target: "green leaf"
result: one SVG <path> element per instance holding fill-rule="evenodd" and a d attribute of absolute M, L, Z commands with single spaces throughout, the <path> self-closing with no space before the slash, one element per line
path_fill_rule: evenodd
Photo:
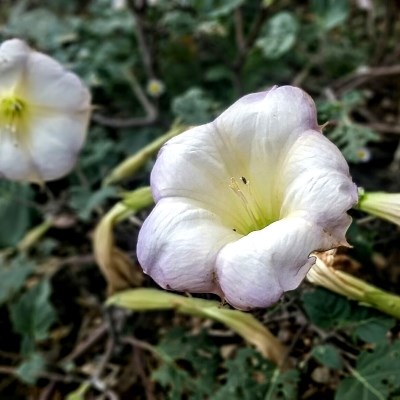
<path fill-rule="evenodd" d="M 71 26 L 67 24 L 53 12 L 45 8 L 36 8 L 36 9 L 15 15 L 8 22 L 6 29 L 9 35 L 21 37 L 32 41 L 41 48 L 54 48 L 62 44 L 63 40 L 66 36 L 70 36 L 72 39 L 74 33 Z M 30 28 L 34 25 L 35 29 Z"/>
<path fill-rule="evenodd" d="M 347 18 L 349 14 L 349 0 L 311 0 L 311 9 L 316 16 L 319 24 L 324 30 L 329 30 L 343 23 Z"/>
<path fill-rule="evenodd" d="M 339 369 L 343 367 L 343 362 L 341 357 L 337 349 L 333 345 L 329 344 L 324 344 L 326 345 L 321 345 L 317 346 L 312 349 L 312 354 L 315 359 L 322 364 L 330 368 L 335 369 Z"/>
<path fill-rule="evenodd" d="M 33 264 L 23 257 L 18 257 L 11 261 L 10 265 L 4 265 L 0 266 L 0 305 L 12 298 L 15 294 L 19 292 L 24 284 L 26 279 L 31 273 L 33 270 Z"/>
<path fill-rule="evenodd" d="M 337 389 L 335 400 L 361 399 L 364 400 L 385 400 L 393 398 L 391 395 L 400 388 L 400 381 L 398 378 L 400 367 L 400 340 L 391 345 L 386 343 L 378 345 L 372 352 L 363 351 L 357 359 L 356 368 L 352 371 L 352 376 L 345 379 L 340 383 Z"/>
<path fill-rule="evenodd" d="M 185 124 L 203 124 L 212 120 L 212 114 L 211 110 L 213 107 L 213 101 L 207 97 L 203 90 L 196 88 L 191 88 L 181 96 L 177 97 L 173 100 L 172 109 L 176 116 L 182 120 Z"/>
<path fill-rule="evenodd" d="M 360 322 L 355 330 L 355 334 L 361 339 L 366 342 L 374 343 L 378 343 L 386 339 L 386 336 L 389 330 L 393 328 L 396 323 L 394 319 L 381 315 L 383 316 L 373 317 Z"/>
<path fill-rule="evenodd" d="M 312 291 L 304 293 L 302 298 L 304 308 L 312 323 L 324 329 L 340 328 L 352 331 L 356 337 L 366 342 L 377 343 L 385 339 L 387 333 L 395 324 L 395 320 L 372 309 L 359 305 L 355 302 L 351 302 L 345 298 L 322 288 L 318 288 Z"/>
<path fill-rule="evenodd" d="M 218 349 L 205 332 L 195 335 L 190 334 L 179 328 L 174 328 L 167 333 L 155 350 L 163 362 L 152 375 L 152 379 L 160 384 L 169 399 L 178 400 L 185 398 L 192 400 L 224 400 L 228 398 L 232 400 L 297 400 L 298 371 L 292 370 L 280 372 L 273 363 L 261 356 L 259 352 L 251 348 L 239 349 L 233 358 L 223 361 Z"/>
<path fill-rule="evenodd" d="M 12 246 L 16 245 L 30 226 L 31 218 L 31 209 L 25 204 L 30 202 L 33 195 L 32 190 L 30 186 L 15 182 L 1 181 L 0 184 L 0 218 L 2 222 L 0 230 L 0 247 Z"/>
<path fill-rule="evenodd" d="M 299 377 L 298 371 L 292 370 L 281 372 L 269 361 L 265 359 L 257 352 L 253 349 L 249 348 L 245 348 L 239 350 L 234 358 L 225 362 L 227 370 L 225 384 L 211 398 L 211 400 L 224 400 L 228 398 L 238 400 L 254 400 L 258 399 L 267 400 L 294 400 L 298 398 L 297 393 L 297 385 Z"/>
<path fill-rule="evenodd" d="M 351 307 L 349 302 L 343 297 L 321 288 L 318 288 L 312 291 L 304 293 L 302 297 L 304 307 L 308 316 L 313 323 L 318 326 L 325 329 L 329 329 L 341 324 L 341 321 L 349 319 L 351 312 Z"/>
<path fill-rule="evenodd" d="M 70 189 L 70 204 L 72 208 L 76 210 L 80 219 L 87 222 L 90 218 L 92 211 L 104 203 L 108 199 L 117 197 L 117 192 L 115 187 L 109 186 L 102 187 L 96 191 L 92 191 L 88 188 L 75 186 Z"/>
<path fill-rule="evenodd" d="M 340 123 L 336 128 L 327 135 L 341 150 L 346 159 L 350 162 L 357 163 L 363 162 L 363 156 L 360 157 L 360 151 L 363 152 L 367 144 L 370 142 L 378 141 L 381 137 L 369 128 L 360 125 L 355 123 Z"/>
<path fill-rule="evenodd" d="M 35 384 L 40 374 L 45 368 L 45 359 L 41 355 L 37 353 L 33 353 L 27 360 L 20 364 L 16 371 L 19 378 L 24 382 L 31 385 Z"/>
<path fill-rule="evenodd" d="M 298 22 L 294 15 L 285 11 L 277 14 L 268 21 L 259 38 L 256 43 L 256 46 L 261 49 L 264 56 L 269 59 L 277 59 L 289 51 L 295 43 L 298 30 Z"/>
<path fill-rule="evenodd" d="M 31 353 L 34 347 L 35 341 L 43 340 L 47 338 L 50 327 L 56 321 L 56 314 L 54 309 L 50 302 L 51 287 L 48 280 L 44 279 L 21 296 L 18 301 L 9 305 L 10 315 L 14 330 L 23 337 L 22 348 L 22 353 L 27 354 Z"/>
<path fill-rule="evenodd" d="M 213 7 L 213 11 L 208 15 L 212 18 L 222 17 L 231 13 L 238 7 L 244 3 L 244 0 L 219 0 L 215 1 L 215 0 L 212 3 Z"/>
<path fill-rule="evenodd" d="M 268 390 L 267 394 L 263 398 L 263 400 L 294 400 L 298 399 L 298 384 L 300 377 L 299 371 L 294 369 L 283 372 L 276 368 L 272 376 Z"/>
<path fill-rule="evenodd" d="M 202 399 L 212 394 L 214 390 L 216 372 L 218 367 L 218 350 L 204 332 L 195 336 L 187 334 L 184 330 L 177 328 L 169 331 L 168 333 L 156 348 L 164 362 L 152 375 L 152 379 L 156 381 L 167 391 L 169 399 L 181 399 L 183 393 L 191 393 L 190 399 Z"/>

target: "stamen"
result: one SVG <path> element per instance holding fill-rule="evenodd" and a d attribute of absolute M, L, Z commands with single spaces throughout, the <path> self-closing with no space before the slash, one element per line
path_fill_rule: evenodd
<path fill-rule="evenodd" d="M 235 178 L 233 177 L 231 177 L 231 182 L 229 186 L 232 189 L 235 194 L 239 196 L 239 197 L 243 202 L 243 203 L 247 204 L 248 202 L 242 191 L 241 191 Z"/>
<path fill-rule="evenodd" d="M 246 212 L 246 216 L 250 218 L 250 223 L 244 223 L 247 227 L 248 232 L 255 230 L 261 229 L 266 226 L 264 223 L 265 218 L 264 217 L 261 209 L 251 191 L 250 181 L 242 175 L 239 182 L 243 183 L 243 191 L 238 182 L 234 177 L 230 177 L 230 182 L 229 186 L 234 193 L 238 196 L 242 203 Z"/>
<path fill-rule="evenodd" d="M 22 125 L 26 123 L 27 111 L 26 103 L 22 100 L 14 95 L 8 95 L 0 99 L 0 124 L 2 127 L 2 133 L 7 133 L 14 137 L 16 137 L 19 135 L 24 135 L 25 130 Z M 24 137 L 18 137 L 17 139 L 22 139 L 23 141 Z"/>

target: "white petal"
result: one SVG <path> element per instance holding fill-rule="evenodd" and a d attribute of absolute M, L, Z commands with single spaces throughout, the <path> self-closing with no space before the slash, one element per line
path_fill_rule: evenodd
<path fill-rule="evenodd" d="M 301 282 L 314 262 L 314 258 L 308 256 L 315 250 L 327 250 L 335 245 L 327 235 L 317 226 L 301 218 L 291 217 L 278 221 L 259 231 L 255 231 L 235 242 L 226 245 L 220 252 L 217 259 L 217 273 L 220 285 L 227 301 L 236 308 L 243 309 L 249 309 L 257 307 L 266 307 L 278 301 L 284 291 L 295 289 Z"/>
<path fill-rule="evenodd" d="M 241 175 L 251 182 L 253 192 L 255 197 L 271 220 L 277 220 L 280 215 L 280 206 L 282 201 L 281 182 L 278 174 L 290 148 L 303 132 L 311 129 L 318 130 L 315 105 L 311 97 L 299 88 L 287 86 L 274 88 L 267 92 L 252 94 L 244 97 L 235 103 L 216 119 L 215 124 L 221 136 L 225 141 L 225 151 L 237 159 L 230 162 L 237 165 Z"/>
<path fill-rule="evenodd" d="M 22 41 L 18 39 L 4 41 L 0 46 L 0 91 L 3 93 L 11 92 L 16 87 L 20 84 L 30 50 L 28 46 Z"/>
<path fill-rule="evenodd" d="M 273 88 L 269 91 L 247 95 L 240 99 L 219 116 L 215 122 L 219 131 L 226 139 L 229 146 L 239 149 L 245 154 L 250 155 L 258 150 L 267 152 L 269 158 L 279 156 L 303 132 L 307 130 L 319 130 L 317 122 L 315 105 L 310 96 L 299 88 L 288 86 Z"/>
<path fill-rule="evenodd" d="M 240 236 L 223 225 L 217 216 L 201 208 L 194 202 L 183 202 L 176 199 L 164 199 L 159 201 L 150 215 L 145 221 L 139 233 L 137 252 L 138 259 L 144 271 L 152 277 L 163 288 L 180 291 L 221 293 L 215 278 L 214 266 L 218 251 L 227 243 L 238 238 Z"/>
<path fill-rule="evenodd" d="M 345 233 L 351 221 L 346 212 L 358 201 L 357 186 L 352 182 L 346 161 L 338 149 L 331 142 L 318 132 L 308 131 L 303 134 L 294 144 L 288 153 L 280 173 L 281 182 L 284 189 L 280 219 L 294 213 L 298 214 L 302 213 L 306 214 L 308 219 L 313 221 L 330 233 L 342 244 L 346 244 Z"/>
<path fill-rule="evenodd" d="M 10 180 L 39 182 L 41 180 L 33 163 L 29 153 L 22 145 L 8 134 L 8 132 L 0 132 L 0 176 Z"/>
<path fill-rule="evenodd" d="M 36 112 L 31 118 L 29 126 L 30 130 L 29 134 L 30 138 L 29 144 L 29 148 L 33 161 L 37 168 L 41 179 L 46 181 L 57 179 L 67 174 L 74 167 L 78 153 L 84 142 L 89 115 L 88 113 L 73 114 L 53 112 L 45 112 L 47 113 Z"/>
<path fill-rule="evenodd" d="M 35 51 L 31 51 L 27 60 L 25 72 L 23 81 L 18 90 L 18 94 L 32 104 L 36 106 L 53 109 L 58 109 L 67 112 L 88 110 L 90 106 L 90 93 L 75 74 L 69 72 L 55 60 L 41 53 Z"/>
<path fill-rule="evenodd" d="M 212 124 L 207 124 L 190 130 L 174 138 L 166 143 L 161 150 L 151 174 L 151 185 L 155 201 L 168 197 L 178 197 L 201 202 L 201 207 L 219 215 L 229 226 L 239 228 L 242 224 L 241 218 L 237 211 L 243 208 L 241 201 L 230 189 L 231 177 L 239 177 L 238 161 L 230 154 L 224 150 L 223 142 Z"/>

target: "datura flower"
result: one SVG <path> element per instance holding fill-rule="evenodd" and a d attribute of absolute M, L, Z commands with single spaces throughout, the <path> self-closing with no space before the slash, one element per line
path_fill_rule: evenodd
<path fill-rule="evenodd" d="M 76 75 L 65 70 L 59 63 L 47 56 L 29 48 L 27 44 L 17 38 L 2 43 L 0 47 L 0 177 L 12 180 L 40 182 L 57 179 L 68 173 L 74 165 L 79 151 L 84 143 L 90 112 L 90 94 Z"/>
<path fill-rule="evenodd" d="M 352 219 L 345 213 L 358 201 L 357 189 L 350 176 L 347 163 L 336 146 L 323 136 L 317 122 L 314 102 L 306 93 L 296 87 L 284 86 L 264 92 L 251 94 L 240 99 L 211 123 L 193 128 L 167 142 L 161 150 L 151 174 L 151 185 L 156 206 L 144 223 L 138 238 L 137 255 L 143 270 L 165 289 L 201 293 L 206 292 L 218 294 L 236 308 L 245 309 L 269 306 L 278 300 L 284 292 L 297 288 L 316 259 L 310 253 L 348 245 L 345 236 Z"/>

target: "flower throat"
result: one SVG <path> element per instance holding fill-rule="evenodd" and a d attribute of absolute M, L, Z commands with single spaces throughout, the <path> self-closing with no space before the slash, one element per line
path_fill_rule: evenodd
<path fill-rule="evenodd" d="M 239 180 L 231 176 L 229 187 L 240 200 L 242 208 L 242 212 L 239 212 L 242 221 L 243 225 L 233 230 L 246 236 L 250 232 L 263 229 L 276 220 L 268 217 L 259 204 L 254 193 L 252 193 L 251 185 L 249 180 L 242 175 Z"/>

